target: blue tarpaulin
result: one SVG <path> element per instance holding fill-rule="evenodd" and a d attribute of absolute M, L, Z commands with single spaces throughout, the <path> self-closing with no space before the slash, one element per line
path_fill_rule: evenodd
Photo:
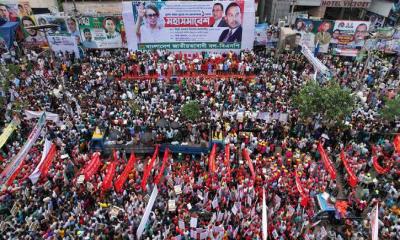
<path fill-rule="evenodd" d="M 0 39 L 2 41 L 4 41 L 8 49 L 9 48 L 10 48 L 15 40 L 16 30 L 19 25 L 19 22 L 6 22 L 6 23 L 0 26 L 0 37 L 3 39 Z"/>

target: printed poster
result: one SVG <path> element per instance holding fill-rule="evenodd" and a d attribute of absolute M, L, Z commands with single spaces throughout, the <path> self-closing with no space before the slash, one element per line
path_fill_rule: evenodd
<path fill-rule="evenodd" d="M 254 12 L 254 1 L 236 0 L 238 1 L 169 1 L 157 2 L 143 1 L 123 2 L 123 18 L 127 33 L 128 49 L 133 50 L 143 50 L 164 49 L 175 50 L 200 51 L 210 50 L 219 51 L 224 51 L 246 49 L 252 48 L 254 43 L 254 29 L 255 23 Z"/>
<path fill-rule="evenodd" d="M 315 48 L 319 44 L 319 52 L 325 53 L 328 52 L 330 42 L 331 42 L 333 30 L 334 22 L 327 20 L 319 20 L 307 19 L 297 18 L 295 25 L 295 31 L 301 35 L 300 44 L 308 47 L 313 52 Z"/>
<path fill-rule="evenodd" d="M 70 54 L 75 53 L 75 57 L 78 58 L 80 57 L 78 45 L 76 39 L 76 37 L 68 33 L 59 34 L 55 34 L 49 33 L 48 36 L 48 42 L 51 48 L 55 53 L 55 54 L 64 53 L 68 53 Z"/>
<path fill-rule="evenodd" d="M 120 48 L 125 45 L 123 39 L 124 39 L 126 43 L 126 35 L 121 15 L 117 17 L 113 16 L 104 17 L 81 17 L 78 22 L 81 33 L 82 44 L 86 48 Z"/>
<path fill-rule="evenodd" d="M 331 41 L 331 45 L 334 49 L 334 51 L 340 55 L 349 56 L 356 56 L 359 50 L 363 47 L 365 43 L 365 39 L 368 35 L 369 28 L 370 22 L 366 21 L 349 21 L 339 20 L 334 22 L 335 23 Z"/>

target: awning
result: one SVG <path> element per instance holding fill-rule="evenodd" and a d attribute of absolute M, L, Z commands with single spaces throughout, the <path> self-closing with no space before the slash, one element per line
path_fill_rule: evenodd
<path fill-rule="evenodd" d="M 370 6 L 367 10 L 369 11 L 385 17 L 388 17 L 393 6 L 393 2 L 388 1 L 384 0 L 374 0 L 376 1 L 371 2 Z"/>

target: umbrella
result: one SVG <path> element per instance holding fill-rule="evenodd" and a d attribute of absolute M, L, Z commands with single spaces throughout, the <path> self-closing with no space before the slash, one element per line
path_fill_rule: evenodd
<path fill-rule="evenodd" d="M 148 143 L 152 141 L 152 134 L 149 132 L 145 132 L 142 137 L 141 140 L 142 143 Z"/>
<path fill-rule="evenodd" d="M 326 138 L 324 139 L 329 140 L 330 139 L 327 134 L 322 134 L 322 138 Z"/>
<path fill-rule="evenodd" d="M 164 128 L 168 126 L 169 124 L 169 122 L 164 118 L 160 119 L 156 124 L 156 126 L 159 128 Z"/>
<path fill-rule="evenodd" d="M 175 122 L 172 122 L 170 126 L 172 127 L 170 128 L 177 129 L 181 126 L 180 125 L 178 122 L 174 121 Z"/>

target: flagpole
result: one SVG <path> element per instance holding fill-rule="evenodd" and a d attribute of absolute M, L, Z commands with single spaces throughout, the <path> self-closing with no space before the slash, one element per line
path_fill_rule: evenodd
<path fill-rule="evenodd" d="M 267 240 L 268 236 L 268 230 L 267 232 L 268 224 L 268 219 L 266 203 L 265 193 L 265 189 L 263 187 L 263 195 L 262 212 L 262 238 L 263 240 Z"/>

